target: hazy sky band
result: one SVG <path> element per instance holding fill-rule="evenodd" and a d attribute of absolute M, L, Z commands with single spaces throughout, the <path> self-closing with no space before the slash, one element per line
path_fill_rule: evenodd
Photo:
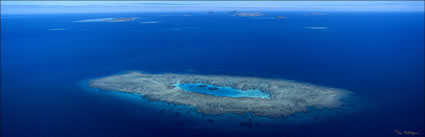
<path fill-rule="evenodd" d="M 203 11 L 230 11 L 234 10 L 243 11 L 311 11 L 329 11 L 366 12 L 375 11 L 410 12 L 424 12 L 424 1 L 1 1 L 2 14 L 21 14 L 54 13 L 95 13 L 118 12 L 180 12 Z"/>

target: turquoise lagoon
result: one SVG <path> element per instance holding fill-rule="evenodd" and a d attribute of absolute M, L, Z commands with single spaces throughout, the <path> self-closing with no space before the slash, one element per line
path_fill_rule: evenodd
<path fill-rule="evenodd" d="M 257 89 L 244 90 L 236 89 L 231 87 L 225 86 L 217 86 L 209 84 L 197 83 L 182 84 L 178 83 L 174 85 L 176 86 L 174 87 L 179 88 L 187 92 L 193 92 L 210 95 L 216 96 L 229 97 L 243 97 L 256 98 L 269 99 L 270 97 L 269 95 L 262 91 Z"/>

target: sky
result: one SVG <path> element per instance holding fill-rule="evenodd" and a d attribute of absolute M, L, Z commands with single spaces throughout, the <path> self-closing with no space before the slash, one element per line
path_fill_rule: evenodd
<path fill-rule="evenodd" d="M 424 1 L 1 1 L 1 14 L 44 14 L 67 13 L 96 13 L 119 12 L 181 12 L 204 11 L 230 11 L 234 10 L 241 11 L 306 11 L 310 12 L 319 11 L 323 12 L 326 11 L 331 12 L 335 11 L 358 12 L 372 12 L 376 11 L 391 12 L 424 12 Z"/>

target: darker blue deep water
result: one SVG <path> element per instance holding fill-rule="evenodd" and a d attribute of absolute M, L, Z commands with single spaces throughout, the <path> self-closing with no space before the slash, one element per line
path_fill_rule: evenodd
<path fill-rule="evenodd" d="M 180 16 L 184 13 L 137 13 L 115 14 L 66 14 L 44 15 L 2 15 L 1 24 L 1 120 L 2 136 L 92 136 L 219 136 L 362 136 L 395 136 L 394 129 L 417 131 L 424 135 L 424 13 L 329 13 L 325 16 L 314 16 L 297 13 L 285 12 L 283 13 L 265 13 L 269 16 L 280 15 L 289 17 L 283 20 L 253 19 L 246 17 L 234 17 L 224 13 L 209 15 L 205 13 L 187 13 L 193 16 Z M 112 92 L 101 92 L 84 88 L 84 81 L 94 78 L 116 74 L 130 70 L 138 70 L 151 73 L 171 72 L 176 73 L 217 74 L 287 79 L 350 90 L 365 101 L 365 108 L 351 113 L 344 113 L 321 120 L 314 119 L 309 123 L 284 125 L 285 123 L 250 122 L 249 116 L 228 116 L 218 118 L 193 114 L 191 110 L 173 110 L 173 106 L 163 109 L 132 95 L 116 95 Z M 141 17 L 133 22 L 109 23 L 75 23 L 71 21 L 105 17 Z M 325 30 L 304 29 L 304 27 L 329 27 Z M 156 24 L 139 24 L 143 21 L 161 21 Z M 48 31 L 54 28 L 67 28 L 63 31 Z"/>

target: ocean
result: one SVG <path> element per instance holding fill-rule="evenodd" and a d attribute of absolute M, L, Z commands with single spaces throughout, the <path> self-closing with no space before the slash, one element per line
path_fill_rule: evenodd
<path fill-rule="evenodd" d="M 248 17 L 232 16 L 227 12 L 208 13 L 204 12 L 153 12 L 147 13 L 28 14 L 2 15 L 1 20 L 1 132 L 4 137 L 42 136 L 63 137 L 85 136 L 90 137 L 117 136 L 292 136 L 309 137 L 313 136 L 352 137 L 400 136 L 395 131 L 413 131 L 421 134 L 415 136 L 424 136 L 424 12 L 328 12 L 318 15 L 307 12 L 264 12 L 264 17 Z M 244 76 L 292 80 L 352 91 L 361 101 L 351 103 L 361 106 L 349 112 L 338 112 L 329 116 L 317 117 L 315 111 L 303 113 L 304 118 L 287 118 L 277 119 L 257 118 L 247 115 L 236 115 L 210 116 L 197 113 L 192 108 L 160 102 L 151 102 L 134 95 L 88 88 L 87 80 L 123 73 L 129 71 L 139 71 L 149 73 L 170 73 Z M 78 20 L 119 17 L 136 17 L 135 21 L 121 22 L 73 22 Z M 285 16 L 287 19 L 275 19 L 274 16 Z"/>

